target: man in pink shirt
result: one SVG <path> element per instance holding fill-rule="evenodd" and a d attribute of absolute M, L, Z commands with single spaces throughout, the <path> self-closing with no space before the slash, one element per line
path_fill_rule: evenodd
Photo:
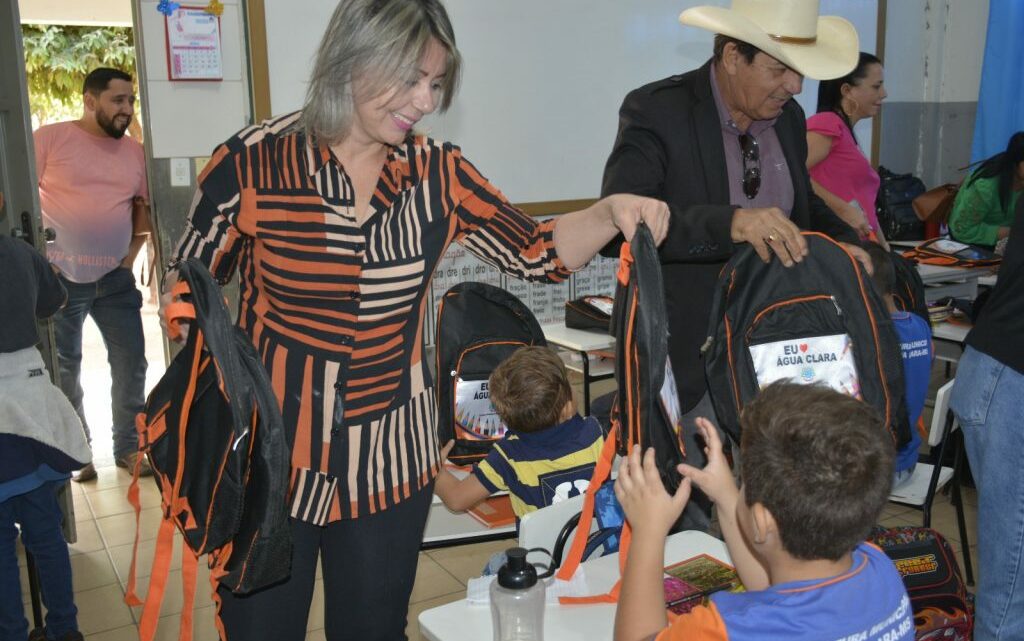
<path fill-rule="evenodd" d="M 40 127 L 34 134 L 36 161 L 43 223 L 57 234 L 48 248 L 48 259 L 57 268 L 68 295 L 68 304 L 54 316 L 61 386 L 78 413 L 88 436 L 89 430 L 83 410 L 83 391 L 80 380 L 83 322 L 90 314 L 101 332 L 108 351 L 112 382 L 113 453 L 116 465 L 132 469 L 138 456 L 134 417 L 143 409 L 146 367 L 144 339 L 140 312 L 142 300 L 131 267 L 150 230 L 145 162 L 142 145 L 124 135 L 134 113 L 133 77 L 117 69 L 99 68 L 87 75 L 83 89 L 84 110 L 81 119 Z M 90 463 L 74 478 L 79 481 L 93 480 L 97 473 Z M 151 473 L 143 459 L 143 473 Z"/>

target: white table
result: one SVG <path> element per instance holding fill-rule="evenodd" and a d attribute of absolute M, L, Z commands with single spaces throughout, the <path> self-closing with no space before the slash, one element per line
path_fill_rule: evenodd
<path fill-rule="evenodd" d="M 544 638 L 556 641 L 599 641 L 612 638 L 616 606 L 611 604 L 572 605 L 567 606 L 549 604 L 545 609 Z M 461 600 L 422 612 L 419 617 L 420 628 L 423 636 L 430 641 L 478 641 L 491 638 L 492 624 L 489 605 L 471 605 Z M 702 532 L 686 531 L 671 536 L 666 540 L 665 557 L 668 565 L 705 553 L 726 562 L 731 562 L 724 543 Z M 584 566 L 587 585 L 591 594 L 606 593 L 619 577 L 618 554 L 587 561 Z"/>
<path fill-rule="evenodd" d="M 433 495 L 421 546 L 422 550 L 472 543 L 512 538 L 516 537 L 516 528 L 514 524 L 500 527 L 488 527 L 466 513 L 457 513 L 449 511 L 437 495 Z M 456 469 L 451 472 L 458 478 L 464 477 L 467 473 Z M 501 492 L 494 496 L 507 494 L 507 492 Z"/>
<path fill-rule="evenodd" d="M 919 263 L 916 267 L 926 287 L 926 301 L 931 302 L 947 296 L 974 299 L 977 295 L 977 284 L 989 284 L 987 281 L 991 275 L 991 267 L 964 268 L 960 267 L 949 267 Z M 889 240 L 889 244 L 894 247 L 912 249 L 925 241 L 895 241 Z"/>
<path fill-rule="evenodd" d="M 973 300 L 977 295 L 978 279 L 991 274 L 991 267 L 976 267 L 972 268 L 958 267 L 951 267 L 923 264 L 918 264 L 916 268 L 925 286 L 925 296 L 927 301 L 931 302 L 946 297 L 968 298 Z"/>
<path fill-rule="evenodd" d="M 452 513 L 441 503 L 435 503 L 430 506 L 424 537 L 421 544 L 422 550 L 495 540 L 515 538 L 516 532 L 514 524 L 501 527 L 489 528 L 467 514 Z"/>
<path fill-rule="evenodd" d="M 566 367 L 583 375 L 584 415 L 590 415 L 590 384 L 614 376 L 614 368 L 610 362 L 602 362 L 591 366 L 589 352 L 613 349 L 616 340 L 609 334 L 597 331 L 588 331 L 567 328 L 563 322 L 541 326 L 547 343 L 569 350 L 581 358 L 579 365 L 573 360 L 566 360 Z"/>
<path fill-rule="evenodd" d="M 935 358 L 949 363 L 957 363 L 962 355 L 963 349 L 963 342 L 972 326 L 952 323 L 948 321 L 943 321 L 932 326 L 932 332 L 935 354 Z"/>

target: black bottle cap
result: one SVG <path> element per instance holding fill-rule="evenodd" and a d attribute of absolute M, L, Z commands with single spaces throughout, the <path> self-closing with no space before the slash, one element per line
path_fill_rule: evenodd
<path fill-rule="evenodd" d="M 506 550 L 507 561 L 499 570 L 497 577 L 498 584 L 503 588 L 512 589 L 527 589 L 535 585 L 538 579 L 536 569 L 526 560 L 527 550 L 520 547 L 516 547 Z"/>

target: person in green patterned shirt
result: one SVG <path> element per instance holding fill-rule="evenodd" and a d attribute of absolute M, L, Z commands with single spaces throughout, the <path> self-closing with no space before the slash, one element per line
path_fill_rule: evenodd
<path fill-rule="evenodd" d="M 999 241 L 1006 238 L 1012 225 L 1017 202 L 1024 190 L 1024 131 L 1017 131 L 1009 140 L 1006 150 L 986 160 L 964 182 L 957 195 L 949 220 L 949 226 L 952 237 L 959 241 L 978 245 L 993 246 Z"/>

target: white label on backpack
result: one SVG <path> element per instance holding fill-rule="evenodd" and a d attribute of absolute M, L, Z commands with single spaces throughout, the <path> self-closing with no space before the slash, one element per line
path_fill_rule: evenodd
<path fill-rule="evenodd" d="M 585 302 L 604 314 L 610 316 L 613 310 L 613 301 L 606 297 L 594 296 L 584 297 Z"/>
<path fill-rule="evenodd" d="M 670 361 L 667 357 L 666 361 L 664 381 L 660 392 L 660 396 L 662 404 L 669 422 L 677 436 L 681 434 L 682 426 L 682 415 L 681 406 L 678 395 L 678 389 Z"/>
<path fill-rule="evenodd" d="M 476 437 L 488 439 L 494 439 L 503 437 L 506 431 L 506 427 L 492 405 L 489 394 L 488 380 L 465 380 L 460 377 L 455 382 L 455 402 L 454 415 L 456 426 Z"/>
<path fill-rule="evenodd" d="M 824 384 L 835 390 L 860 399 L 862 396 L 852 350 L 852 342 L 848 334 L 832 335 L 788 340 L 749 346 L 750 353 L 759 385 L 762 389 L 774 381 L 785 380 L 805 384 Z"/>
<path fill-rule="evenodd" d="M 956 241 L 945 239 L 937 240 L 931 246 L 936 250 L 948 254 L 955 254 L 963 250 L 970 248 L 970 246 Z"/>

